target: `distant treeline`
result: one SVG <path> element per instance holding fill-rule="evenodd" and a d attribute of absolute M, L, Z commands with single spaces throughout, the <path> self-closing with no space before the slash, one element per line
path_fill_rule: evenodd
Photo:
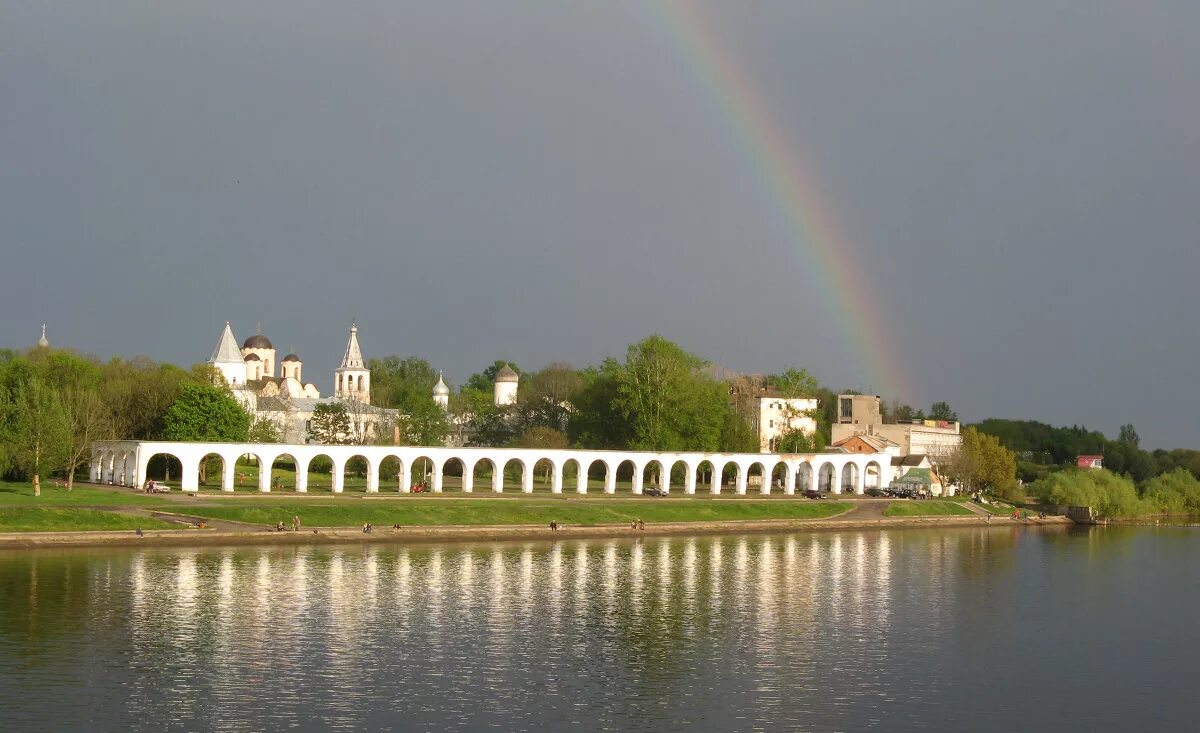
<path fill-rule="evenodd" d="M 1019 461 L 1018 474 L 1026 481 L 1042 478 L 1054 468 L 1074 466 L 1079 455 L 1103 455 L 1105 468 L 1119 475 L 1126 475 L 1139 484 L 1179 469 L 1184 469 L 1200 479 L 1200 451 L 1185 449 L 1145 451 L 1139 447 L 1139 436 L 1132 425 L 1123 425 L 1116 439 L 1110 439 L 1102 433 L 1079 426 L 1055 427 L 1041 422 L 1028 420 L 987 419 L 975 426 L 981 432 L 997 437 L 1003 445 L 1015 453 Z"/>

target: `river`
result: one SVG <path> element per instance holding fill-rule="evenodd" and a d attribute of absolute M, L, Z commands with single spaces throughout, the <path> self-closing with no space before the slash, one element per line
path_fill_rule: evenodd
<path fill-rule="evenodd" d="M 423 546 L 394 545 L 0 552 L 0 730 L 360 730 L 501 731 L 970 730 L 1061 729 L 1094 730 L 1186 729 L 1194 725 L 1191 693 L 1200 650 L 1195 620 L 1200 601 L 1200 529 L 1178 527 L 1015 528 L 1008 527 Z"/>

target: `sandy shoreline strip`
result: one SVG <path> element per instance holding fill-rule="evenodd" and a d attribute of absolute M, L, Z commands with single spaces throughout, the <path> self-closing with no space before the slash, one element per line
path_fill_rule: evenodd
<path fill-rule="evenodd" d="M 1058 516 L 1017 521 L 1007 517 L 993 517 L 990 522 L 983 516 L 941 516 L 864 519 L 752 520 L 718 522 L 685 522 L 648 524 L 640 531 L 624 525 L 562 526 L 557 532 L 540 525 L 434 526 L 376 527 L 370 534 L 353 527 L 316 528 L 279 532 L 264 528 L 236 532 L 194 529 L 168 530 L 146 530 L 141 538 L 132 531 L 37 532 L 0 533 L 0 548 L 22 549 L 107 546 L 179 546 L 381 543 L 429 543 L 531 540 L 622 538 L 657 536 L 917 528 L 947 528 L 1017 526 L 1072 525 L 1071 520 Z"/>

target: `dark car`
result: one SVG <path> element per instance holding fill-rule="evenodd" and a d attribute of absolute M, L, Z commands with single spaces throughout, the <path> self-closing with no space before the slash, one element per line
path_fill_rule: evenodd
<path fill-rule="evenodd" d="M 866 496 L 877 497 L 884 497 L 889 495 L 888 492 L 883 489 L 879 488 L 868 488 L 865 492 Z"/>
<path fill-rule="evenodd" d="M 643 490 L 643 494 L 647 496 L 660 497 L 667 496 L 667 492 L 656 488 L 647 488 Z"/>
<path fill-rule="evenodd" d="M 814 489 L 808 489 L 804 491 L 804 496 L 809 499 L 822 499 L 826 497 L 819 491 Z"/>

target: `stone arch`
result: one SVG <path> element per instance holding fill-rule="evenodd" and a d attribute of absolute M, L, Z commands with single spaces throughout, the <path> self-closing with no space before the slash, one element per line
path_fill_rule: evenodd
<path fill-rule="evenodd" d="M 694 494 L 696 488 L 695 471 L 690 463 L 681 457 L 668 461 L 667 475 L 670 483 L 662 488 L 669 492 L 671 487 L 678 486 L 682 487 L 683 493 Z"/>
<path fill-rule="evenodd" d="M 767 489 L 764 493 L 776 492 L 790 494 L 794 492 L 793 475 L 793 467 L 780 459 L 772 463 L 766 463 L 767 468 L 764 476 L 767 480 Z"/>
<path fill-rule="evenodd" d="M 560 461 L 558 472 L 555 477 L 558 484 L 557 490 L 561 492 L 574 491 L 582 494 L 587 492 L 587 473 L 582 460 L 574 456 L 569 456 Z"/>
<path fill-rule="evenodd" d="M 395 486 L 399 492 L 407 492 L 411 485 L 407 479 L 404 461 L 400 456 L 394 453 L 390 453 L 380 457 L 377 472 L 380 483 L 388 487 Z"/>
<path fill-rule="evenodd" d="M 750 463 L 745 467 L 746 473 L 746 477 L 745 481 L 746 487 L 751 487 L 758 490 L 760 493 L 767 494 L 770 490 L 770 470 L 768 467 L 769 461 L 758 460 Z M 742 487 L 739 486 L 739 493 L 742 493 Z"/>
<path fill-rule="evenodd" d="M 458 456 L 450 456 L 443 460 L 441 470 L 443 478 L 442 483 L 443 489 L 450 489 L 454 488 L 462 490 L 467 479 L 467 468 L 466 461 L 462 458 Z"/>
<path fill-rule="evenodd" d="M 373 460 L 364 452 L 358 452 L 346 458 L 342 465 L 342 483 L 340 490 L 344 491 L 348 489 L 351 491 L 373 493 L 378 491 L 378 462 Z"/>
<path fill-rule="evenodd" d="M 625 459 L 619 461 L 612 469 L 614 493 L 618 491 L 622 488 L 620 485 L 627 476 L 628 486 L 631 492 L 634 490 L 636 475 L 639 469 L 638 465 L 631 459 Z"/>
<path fill-rule="evenodd" d="M 653 459 L 647 461 L 641 465 L 639 473 L 641 480 L 641 485 L 643 492 L 648 488 L 652 488 L 657 490 L 662 489 L 665 480 L 665 484 L 669 488 L 670 480 L 667 465 L 664 461 L 657 459 Z"/>
<path fill-rule="evenodd" d="M 186 475 L 189 469 L 195 472 L 191 478 L 198 481 L 198 460 L 194 466 L 188 467 L 179 456 L 169 451 L 157 451 L 147 456 L 144 460 L 145 469 L 137 472 L 143 483 L 152 479 L 173 489 L 183 488 L 188 483 Z M 107 483 L 119 485 L 122 473 L 128 473 L 125 468 L 125 452 L 113 450 Z"/>
<path fill-rule="evenodd" d="M 232 467 L 223 455 L 216 451 L 210 451 L 200 459 L 199 464 L 198 483 L 200 487 L 209 488 L 218 487 L 223 489 L 232 487 L 231 482 L 226 482 L 226 475 Z"/>
<path fill-rule="evenodd" d="M 820 465 L 817 475 L 817 490 L 827 493 L 837 493 L 840 489 L 836 484 L 836 469 L 832 463 L 826 462 Z"/>
<path fill-rule="evenodd" d="M 498 493 L 503 492 L 503 471 L 498 469 L 496 461 L 489 457 L 485 456 L 479 458 L 472 464 L 471 471 L 473 484 L 483 487 L 485 480 L 493 492 Z M 480 473 L 480 468 L 486 468 L 486 473 L 482 475 Z"/>
<path fill-rule="evenodd" d="M 333 492 L 335 481 L 335 473 L 341 470 L 338 463 L 329 453 L 318 453 L 306 460 L 300 459 L 304 467 L 297 466 L 298 475 L 304 475 L 307 490 L 328 491 Z"/>
<path fill-rule="evenodd" d="M 803 492 L 815 488 L 813 463 L 808 462 L 802 462 L 796 469 L 796 491 Z"/>
<path fill-rule="evenodd" d="M 704 487 L 711 493 L 715 494 L 719 492 L 720 472 L 712 460 L 707 459 L 703 459 L 696 464 L 694 468 L 694 480 L 697 486 Z"/>
<path fill-rule="evenodd" d="M 268 487 L 271 491 L 283 491 L 287 490 L 302 491 L 307 491 L 307 482 L 302 480 L 300 472 L 300 463 L 293 454 L 284 452 L 273 457 L 267 469 Z"/>
<path fill-rule="evenodd" d="M 848 493 L 853 494 L 858 493 L 859 479 L 860 472 L 857 463 L 849 462 L 842 466 L 839 484 L 840 489 L 840 493 Z"/>
<path fill-rule="evenodd" d="M 884 488 L 883 483 L 883 471 L 879 462 L 872 460 L 865 465 L 864 472 L 864 479 L 863 483 L 865 488 L 880 489 Z"/>
<path fill-rule="evenodd" d="M 611 466 L 607 461 L 597 458 L 595 458 L 580 466 L 583 476 L 583 489 L 576 488 L 581 493 L 585 493 L 593 480 L 599 480 L 602 491 L 609 493 L 610 479 L 613 473 Z M 615 488 L 615 482 L 611 485 Z"/>
<path fill-rule="evenodd" d="M 531 476 L 533 483 L 530 488 L 536 485 L 539 480 L 545 484 L 545 488 L 552 488 L 556 472 L 561 471 L 561 464 L 548 456 L 542 456 L 533 458 L 527 462 L 530 469 Z"/>
<path fill-rule="evenodd" d="M 234 461 L 234 470 L 235 488 L 250 488 L 255 489 L 260 486 L 260 474 L 263 470 L 259 455 L 251 451 L 240 451 Z"/>
<path fill-rule="evenodd" d="M 532 490 L 532 476 L 530 467 L 524 459 L 513 457 L 505 461 L 502 468 L 502 474 L 505 488 L 511 488 L 529 494 Z"/>
<path fill-rule="evenodd" d="M 425 454 L 421 454 L 411 459 L 409 472 L 410 484 L 410 490 L 415 491 L 429 492 L 440 491 L 442 478 L 440 462 Z"/>

